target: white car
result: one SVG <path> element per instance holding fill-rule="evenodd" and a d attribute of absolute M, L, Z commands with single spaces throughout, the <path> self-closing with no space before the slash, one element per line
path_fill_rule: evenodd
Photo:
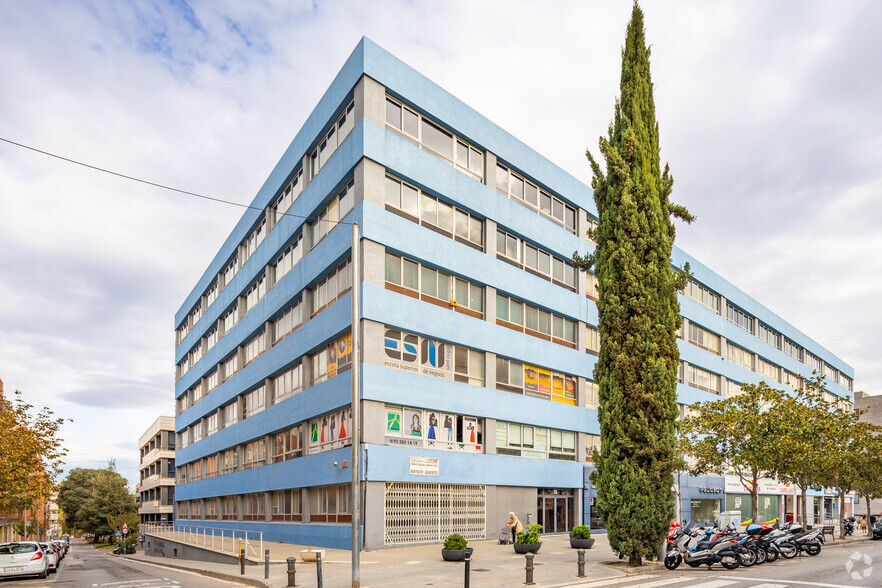
<path fill-rule="evenodd" d="M 48 574 L 56 573 L 60 562 L 60 558 L 55 547 L 45 542 L 40 542 L 39 544 L 42 548 L 45 555 L 48 559 Z"/>
<path fill-rule="evenodd" d="M 4 578 L 31 575 L 35 575 L 44 580 L 49 574 L 49 558 L 37 541 L 23 541 L 0 544 L 0 578 Z"/>

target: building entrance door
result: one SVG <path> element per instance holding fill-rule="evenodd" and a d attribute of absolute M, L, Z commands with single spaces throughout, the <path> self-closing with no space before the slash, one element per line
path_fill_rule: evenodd
<path fill-rule="evenodd" d="M 539 489 L 537 509 L 539 519 L 538 524 L 542 525 L 544 533 L 566 533 L 572 530 L 575 513 L 574 490 L 570 489 Z"/>

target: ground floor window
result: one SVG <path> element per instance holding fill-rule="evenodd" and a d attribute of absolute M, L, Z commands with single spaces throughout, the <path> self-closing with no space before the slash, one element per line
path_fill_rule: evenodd
<path fill-rule="evenodd" d="M 457 533 L 470 540 L 485 538 L 486 518 L 486 487 L 477 485 L 424 484 L 402 482 L 387 482 L 385 488 L 384 513 L 385 528 L 383 542 L 387 545 L 397 544 L 439 542 L 444 540 L 449 534 Z"/>
<path fill-rule="evenodd" d="M 779 517 L 781 512 L 780 496 L 759 495 L 758 499 L 757 518 L 757 522 L 764 522 Z M 751 519 L 751 496 L 748 494 L 726 494 L 726 510 L 740 510 L 742 522 Z"/>
<path fill-rule="evenodd" d="M 694 523 L 703 525 L 712 524 L 719 519 L 719 513 L 720 501 L 716 499 L 696 499 L 690 501 L 690 521 Z"/>

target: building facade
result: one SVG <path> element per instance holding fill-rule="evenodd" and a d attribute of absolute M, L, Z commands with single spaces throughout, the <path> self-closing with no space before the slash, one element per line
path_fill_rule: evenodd
<path fill-rule="evenodd" d="M 854 409 L 866 411 L 861 415 L 860 420 L 882 426 L 882 395 L 870 395 L 859 391 L 854 394 Z M 882 517 L 882 499 L 873 499 L 870 504 L 870 515 L 877 517 Z M 861 497 L 855 501 L 855 514 L 861 516 L 867 515 L 867 507 L 865 498 Z"/>
<path fill-rule="evenodd" d="M 175 418 L 167 416 L 159 416 L 139 439 L 140 463 L 140 480 L 136 488 L 140 523 L 173 523 L 174 517 L 175 475 L 176 477 L 175 458 L 176 439 L 174 430 Z"/>
<path fill-rule="evenodd" d="M 591 378 L 599 347 L 596 279 L 570 265 L 573 250 L 585 254 L 594 249 L 585 232 L 598 220 L 592 190 L 366 38 L 362 40 L 310 115 L 242 217 L 176 315 L 177 520 L 188 525 L 261 530 L 267 540 L 345 548 L 350 545 L 351 507 L 348 464 L 351 448 L 352 286 L 359 287 L 361 302 L 354 323 L 360 338 L 360 437 L 363 544 L 370 548 L 440 541 L 454 531 L 470 539 L 495 537 L 510 511 L 552 533 L 593 521 L 587 472 L 599 440 L 597 389 Z M 678 402 L 682 405 L 733 394 L 743 382 L 799 386 L 814 368 L 828 376 L 830 393 L 849 402 L 854 371 L 843 361 L 683 251 L 674 248 L 673 265 L 691 264 L 695 279 L 680 298 L 683 319 Z M 352 274 L 352 222 L 360 226 L 358 275 Z"/>

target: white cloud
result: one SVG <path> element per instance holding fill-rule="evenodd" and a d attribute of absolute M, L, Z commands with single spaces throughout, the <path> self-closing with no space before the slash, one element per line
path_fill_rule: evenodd
<path fill-rule="evenodd" d="M 0 3 L 1 136 L 120 172 L 239 202 L 249 202 L 362 35 L 368 36 L 582 180 L 590 179 L 584 149 L 593 149 L 611 121 L 630 2 L 401 2 L 166 2 Z M 664 161 L 669 161 L 676 180 L 674 198 L 700 216 L 696 225 L 679 228 L 678 244 L 856 367 L 856 389 L 882 390 L 882 370 L 871 355 L 880 344 L 880 239 L 875 223 L 880 216 L 880 77 L 872 75 L 881 53 L 873 31 L 882 7 L 873 2 L 774 4 L 759 1 L 644 3 Z M 0 144 L 0 377 L 35 401 L 71 411 L 78 421 L 67 428 L 72 465 L 103 462 L 111 456 L 102 436 L 81 433 L 93 415 L 68 401 L 76 391 L 92 390 L 98 399 L 125 389 L 172 398 L 173 315 L 241 214 L 241 210 L 177 196 Z M 162 409 L 145 402 L 142 410 L 119 409 L 128 417 L 104 420 L 108 436 L 136 440 Z"/>

